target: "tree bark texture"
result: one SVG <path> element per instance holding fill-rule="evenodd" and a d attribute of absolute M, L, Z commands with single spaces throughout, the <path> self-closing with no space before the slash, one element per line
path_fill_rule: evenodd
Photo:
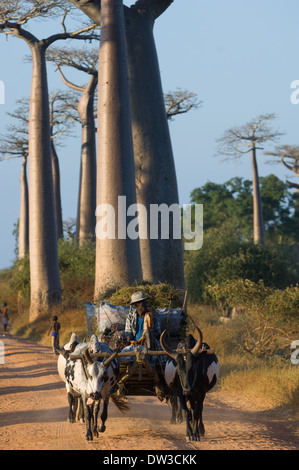
<path fill-rule="evenodd" d="M 262 203 L 260 191 L 258 171 L 256 157 L 256 150 L 254 144 L 251 150 L 251 159 L 253 175 L 253 221 L 254 239 L 254 243 L 262 246 L 263 247 L 265 246 L 264 223 L 263 218 Z"/>
<path fill-rule="evenodd" d="M 86 240 L 93 239 L 95 235 L 96 215 L 95 217 L 96 205 L 96 134 L 94 114 L 94 101 L 95 91 L 98 80 L 97 76 L 92 76 L 87 86 L 84 91 L 79 103 L 78 107 L 82 128 L 81 159 L 79 190 L 78 212 L 77 219 L 77 238 L 81 246 Z"/>
<path fill-rule="evenodd" d="M 54 199 L 55 209 L 56 231 L 57 235 L 57 239 L 63 238 L 63 226 L 62 209 L 61 196 L 60 173 L 59 160 L 57 154 L 54 143 L 52 138 L 51 143 L 52 167 L 53 179 Z"/>
<path fill-rule="evenodd" d="M 124 7 L 126 23 L 131 99 L 133 136 L 136 174 L 137 202 L 144 204 L 148 210 L 150 204 L 165 204 L 170 205 L 178 202 L 177 182 L 171 143 L 166 115 L 158 61 L 153 33 L 154 22 L 171 4 L 174 0 L 138 0 L 132 8 Z M 181 240 L 173 240 L 170 233 L 170 240 L 141 240 L 141 253 L 143 278 L 152 282 L 163 281 L 168 282 L 179 287 L 184 287 L 183 249 Z M 70 0 L 97 24 L 101 24 L 101 1 Z M 146 224 L 141 218 L 141 228 Z M 147 229 L 150 221 L 147 220 Z"/>
<path fill-rule="evenodd" d="M 30 321 L 34 320 L 44 310 L 61 301 L 61 288 L 59 270 L 57 242 L 52 169 L 50 124 L 49 119 L 49 103 L 45 54 L 45 49 L 38 41 L 31 45 L 33 68 L 30 101 L 29 136 L 29 182 L 30 186 L 29 197 L 29 242 L 31 285 Z"/>
<path fill-rule="evenodd" d="M 166 204 L 170 206 L 179 203 L 176 173 L 168 122 L 165 109 L 165 105 L 158 60 L 153 32 L 154 22 L 154 15 L 150 6 L 152 2 L 143 2 L 144 9 L 131 8 L 127 15 L 126 29 L 127 35 L 130 85 L 132 113 L 132 125 L 135 165 L 137 202 L 145 206 L 149 217 L 150 204 Z M 148 216 L 146 220 L 139 219 L 141 228 L 146 224 L 148 235 L 147 239 L 140 240 L 143 279 L 152 282 L 166 282 L 180 288 L 185 286 L 184 276 L 183 253 L 182 240 L 173 239 L 170 226 L 169 239 L 150 239 L 149 233 L 150 223 Z M 162 2 L 165 9 L 170 2 Z"/>
<path fill-rule="evenodd" d="M 127 227 L 129 220 L 125 215 L 124 225 L 119 224 L 118 201 L 118 196 L 125 196 L 127 207 L 136 203 L 135 177 L 130 105 L 127 53 L 123 5 L 121 0 L 101 0 L 101 41 L 99 58 L 98 109 L 98 154 L 97 177 L 97 208 L 103 204 L 110 204 L 115 209 L 115 238 L 96 239 L 96 266 L 95 297 L 98 298 L 107 288 L 127 286 L 136 280 L 140 280 L 142 275 L 140 258 L 139 239 L 133 240 L 126 236 L 119 236 L 119 230 L 123 231 Z"/>
<path fill-rule="evenodd" d="M 29 243 L 29 216 L 28 209 L 29 211 L 28 200 L 28 191 L 27 168 L 27 157 L 23 157 L 22 162 L 22 167 L 20 179 L 20 187 L 21 191 L 20 204 L 19 231 L 18 248 L 18 256 L 20 260 L 28 253 Z"/>

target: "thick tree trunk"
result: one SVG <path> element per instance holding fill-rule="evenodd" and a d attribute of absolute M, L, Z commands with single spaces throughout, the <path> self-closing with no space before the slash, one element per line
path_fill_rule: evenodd
<path fill-rule="evenodd" d="M 97 298 L 108 288 L 130 285 L 133 281 L 141 279 L 141 269 L 139 245 L 139 239 L 133 240 L 126 235 L 126 229 L 129 221 L 125 211 L 124 220 L 120 221 L 121 215 L 118 210 L 118 196 L 125 196 L 127 207 L 136 203 L 135 176 L 131 121 L 127 55 L 123 6 L 121 0 L 101 0 L 101 17 L 102 23 L 100 52 L 99 59 L 99 71 L 98 128 L 98 154 L 97 177 L 97 215 L 100 216 L 99 209 L 104 204 L 108 204 L 115 210 L 115 219 L 108 219 L 108 224 L 115 222 L 115 237 L 99 239 L 98 226 L 97 227 L 95 297 Z M 100 217 L 97 217 L 97 225 L 100 221 Z"/>
<path fill-rule="evenodd" d="M 149 216 L 149 205 L 154 204 L 178 204 L 178 195 L 176 175 L 162 88 L 158 61 L 153 33 L 154 22 L 171 4 L 173 0 L 138 0 L 131 8 L 125 7 L 126 25 L 132 112 L 132 123 L 135 159 L 137 194 L 137 201 L 145 206 Z M 146 228 L 147 238 L 140 240 L 143 278 L 152 281 L 166 281 L 179 287 L 184 287 L 183 249 L 181 240 L 173 240 L 170 233 L 170 240 L 150 240 L 148 231 L 149 227 L 149 219 L 146 221 L 140 218 L 140 231 Z M 101 24 L 101 1 L 70 0 L 97 24 Z"/>
<path fill-rule="evenodd" d="M 59 161 L 54 144 L 53 139 L 51 141 L 52 167 L 54 196 L 55 211 L 56 227 L 57 239 L 63 238 L 63 229 L 62 208 L 61 199 L 60 178 L 60 174 Z"/>
<path fill-rule="evenodd" d="M 23 157 L 22 162 L 22 167 L 20 179 L 20 186 L 21 190 L 20 205 L 19 229 L 19 233 L 18 254 L 20 260 L 27 254 L 29 246 L 29 229 L 28 196 L 28 191 L 27 168 L 27 157 Z"/>
<path fill-rule="evenodd" d="M 264 225 L 263 216 L 262 203 L 260 191 L 258 171 L 256 157 L 256 150 L 254 144 L 251 151 L 251 159 L 253 175 L 253 221 L 254 239 L 254 243 L 262 246 L 263 247 L 265 246 Z"/>
<path fill-rule="evenodd" d="M 78 106 L 78 110 L 82 126 L 81 164 L 80 172 L 79 191 L 77 222 L 77 238 L 81 246 L 86 240 L 95 238 L 95 229 L 96 219 L 95 215 L 96 205 L 96 134 L 94 114 L 94 97 L 97 84 L 97 77 L 93 76 L 83 93 Z"/>
<path fill-rule="evenodd" d="M 143 10 L 130 11 L 127 17 L 127 35 L 132 114 L 132 124 L 136 179 L 137 202 L 144 205 L 147 210 L 147 220 L 140 219 L 140 229 L 144 228 L 148 235 L 146 239 L 140 240 L 143 279 L 154 282 L 167 282 L 177 287 L 185 288 L 182 240 L 173 238 L 171 223 L 170 225 L 169 239 L 151 239 L 149 234 L 150 226 L 149 214 L 151 204 L 165 204 L 169 207 L 173 204 L 179 204 L 176 173 L 168 123 L 166 113 L 158 60 L 153 33 L 154 22 L 151 7 Z"/>
<path fill-rule="evenodd" d="M 61 301 L 61 290 L 59 270 L 54 201 L 50 130 L 49 115 L 49 105 L 45 53 L 44 47 L 37 42 L 31 45 L 33 68 L 30 102 L 29 135 L 29 179 L 30 183 L 29 200 L 29 240 L 31 287 L 30 321 L 34 320 L 38 315 Z"/>

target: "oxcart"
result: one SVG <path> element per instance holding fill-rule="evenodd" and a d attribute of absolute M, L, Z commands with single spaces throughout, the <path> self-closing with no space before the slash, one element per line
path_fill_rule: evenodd
<path fill-rule="evenodd" d="M 122 350 L 118 355 L 120 367 L 119 379 L 116 387 L 118 395 L 127 396 L 154 396 L 158 393 L 156 387 L 159 378 L 164 377 L 164 373 L 167 356 L 160 346 L 154 350 L 150 350 L 143 346 L 131 346 Z M 97 334 L 101 341 L 106 341 L 113 350 L 116 346 L 115 337 L 121 337 L 125 327 L 125 319 L 129 312 L 130 307 L 112 305 L 108 303 L 102 303 L 98 306 L 85 303 L 89 335 Z M 182 308 L 170 308 L 156 309 L 160 331 L 166 330 L 167 334 L 168 342 L 175 348 L 179 342 L 185 337 L 187 322 L 187 315 L 185 311 L 186 296 L 185 294 Z"/>

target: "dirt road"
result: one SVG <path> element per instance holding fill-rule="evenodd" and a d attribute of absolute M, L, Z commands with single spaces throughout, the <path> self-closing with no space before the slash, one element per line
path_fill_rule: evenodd
<path fill-rule="evenodd" d="M 168 405 L 162 404 L 154 397 L 129 397 L 130 411 L 123 415 L 111 402 L 106 432 L 91 443 L 85 442 L 85 425 L 67 423 L 67 399 L 64 385 L 57 374 L 57 360 L 53 355 L 50 348 L 40 346 L 33 342 L 8 336 L 0 337 L 5 349 L 5 363 L 0 366 L 0 450 L 159 450 L 183 451 L 206 450 L 299 450 L 298 430 L 293 416 L 288 412 L 274 416 L 268 413 L 256 411 L 251 404 L 251 409 L 243 409 L 216 392 L 208 395 L 204 409 L 204 419 L 207 435 L 198 442 L 186 443 L 184 435 L 185 425 L 169 425 L 170 413 Z"/>

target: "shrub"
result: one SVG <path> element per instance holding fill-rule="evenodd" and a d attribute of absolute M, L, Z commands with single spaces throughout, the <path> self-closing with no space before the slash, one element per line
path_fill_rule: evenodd
<path fill-rule="evenodd" d="M 262 280 L 266 286 L 274 287 L 282 289 L 295 282 L 298 278 L 298 273 L 289 258 L 288 250 L 279 246 L 279 252 L 274 248 L 263 249 L 258 246 L 243 240 L 237 230 L 228 225 L 224 225 L 219 228 L 214 228 L 205 232 L 203 246 L 199 251 L 187 254 L 185 266 L 188 295 L 191 302 L 203 302 L 205 288 L 209 285 L 220 284 L 228 280 L 243 279 L 248 279 L 254 282 Z"/>
<path fill-rule="evenodd" d="M 296 339 L 299 334 L 299 286 L 288 287 L 283 290 L 276 289 L 264 285 L 263 280 L 256 283 L 249 280 L 244 280 L 239 279 L 232 281 L 227 281 L 221 284 L 206 287 L 206 296 L 218 305 L 225 303 L 230 307 L 237 306 L 244 311 L 234 322 L 235 333 L 239 332 L 240 340 L 240 348 L 259 357 L 275 354 L 279 348 L 289 346 L 292 340 Z"/>
<path fill-rule="evenodd" d="M 181 308 L 183 305 L 185 291 L 176 289 L 175 287 L 165 283 L 159 283 L 155 284 L 143 282 L 144 283 L 136 283 L 129 287 L 122 288 L 114 292 L 110 292 L 103 296 L 103 300 L 115 305 L 129 305 L 131 300 L 131 295 L 135 292 L 141 290 L 149 297 L 149 305 L 158 308 L 163 308 L 168 307 L 171 300 L 171 308 Z"/>
<path fill-rule="evenodd" d="M 93 297 L 94 287 L 95 257 L 95 243 L 91 241 L 87 241 L 81 247 L 74 240 L 59 240 L 58 248 L 60 275 L 63 293 L 64 303 L 73 308 L 85 300 L 89 300 Z M 16 261 L 12 269 L 12 273 L 11 286 L 14 294 L 22 298 L 23 303 L 29 305 L 30 301 L 30 273 L 29 256 L 27 255 L 22 259 Z"/>

